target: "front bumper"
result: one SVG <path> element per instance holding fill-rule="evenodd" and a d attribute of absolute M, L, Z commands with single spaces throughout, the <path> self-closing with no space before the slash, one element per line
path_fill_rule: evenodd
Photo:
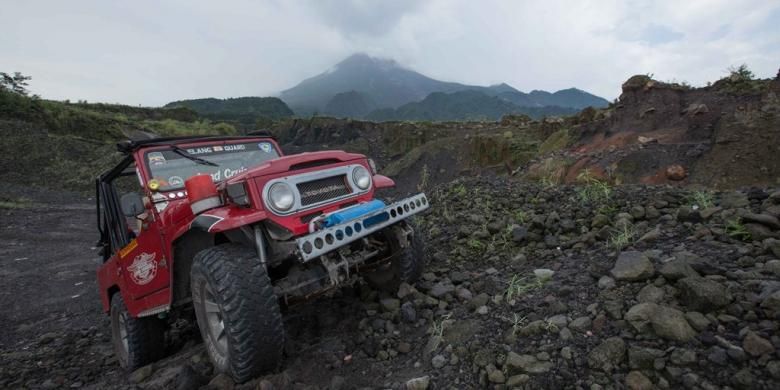
<path fill-rule="evenodd" d="M 362 238 L 429 208 L 429 203 L 424 193 L 420 193 L 389 205 L 381 209 L 359 217 L 355 219 L 314 232 L 296 239 L 298 251 L 303 261 L 308 261 Z"/>

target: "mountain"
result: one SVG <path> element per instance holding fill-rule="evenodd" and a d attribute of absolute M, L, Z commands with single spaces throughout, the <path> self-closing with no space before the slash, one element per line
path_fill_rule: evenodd
<path fill-rule="evenodd" d="M 258 119 L 267 120 L 276 120 L 290 117 L 294 115 L 293 111 L 281 99 L 274 97 L 240 97 L 224 99 L 209 98 L 185 100 L 177 101 L 166 104 L 164 108 L 186 107 L 196 112 L 203 117 L 214 120 L 235 122 L 246 127 L 254 126 Z"/>
<path fill-rule="evenodd" d="M 359 92 L 353 91 L 338 93 L 329 100 L 324 109 L 324 114 L 336 117 L 347 117 L 360 118 L 377 108 L 376 104 L 370 97 L 363 93 Z"/>
<path fill-rule="evenodd" d="M 408 103 L 420 102 L 434 92 L 451 93 L 461 91 L 478 91 L 490 97 L 495 97 L 521 107 L 533 107 L 556 106 L 579 109 L 589 106 L 604 107 L 608 104 L 606 100 L 574 88 L 556 92 L 534 91 L 528 95 L 504 83 L 485 87 L 436 80 L 404 67 L 393 60 L 376 58 L 363 54 L 354 54 L 327 71 L 318 75 L 304 80 L 294 87 L 281 92 L 280 97 L 286 103 L 299 115 L 309 115 L 315 113 L 329 113 L 334 107 L 327 108 L 331 102 L 338 105 L 338 112 L 331 113 L 338 116 L 349 116 L 346 112 L 361 112 L 369 102 L 386 112 L 390 109 L 396 109 Z M 355 94 L 340 96 L 334 101 L 335 95 L 354 92 L 362 96 Z M 351 101 L 360 106 L 354 107 L 345 106 Z"/>
<path fill-rule="evenodd" d="M 609 102 L 605 99 L 575 88 L 564 89 L 551 94 L 545 91 L 534 90 L 529 95 L 533 100 L 538 102 L 542 105 L 552 105 L 582 109 L 590 106 L 596 108 L 602 108 L 608 106 Z"/>
<path fill-rule="evenodd" d="M 351 91 L 358 91 L 369 97 L 380 107 L 390 107 L 394 108 L 409 102 L 421 100 L 431 93 L 441 91 L 447 92 L 464 89 L 466 85 L 439 81 L 402 67 L 393 60 L 376 58 L 363 54 L 355 54 L 342 61 L 329 70 L 319 75 L 304 80 L 294 87 L 281 92 L 280 98 L 299 114 L 304 114 L 322 110 L 333 96 L 339 93 Z"/>
<path fill-rule="evenodd" d="M 545 91 L 535 90 L 527 94 L 519 91 L 509 91 L 498 93 L 498 97 L 520 106 L 534 107 L 553 106 L 573 108 L 579 110 L 587 107 L 602 108 L 607 107 L 609 103 L 607 100 L 584 91 L 574 88 L 570 88 L 552 93 Z"/>
<path fill-rule="evenodd" d="M 496 96 L 491 96 L 480 90 L 466 90 L 450 93 L 434 92 L 421 101 L 408 103 L 396 109 L 383 109 L 374 111 L 367 115 L 366 119 L 379 122 L 386 121 L 406 120 L 447 121 L 482 120 L 495 121 L 508 114 L 525 114 L 535 118 L 546 116 L 575 114 L 578 110 L 573 108 L 552 106 L 532 107 L 521 107 Z"/>

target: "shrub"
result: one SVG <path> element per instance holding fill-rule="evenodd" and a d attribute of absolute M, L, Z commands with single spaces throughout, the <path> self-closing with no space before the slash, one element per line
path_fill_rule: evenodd
<path fill-rule="evenodd" d="M 610 199 L 612 193 L 612 189 L 607 182 L 596 178 L 588 169 L 584 169 L 578 176 L 576 180 L 582 184 L 576 191 L 581 202 L 586 203 L 599 203 L 607 201 Z"/>
<path fill-rule="evenodd" d="M 726 231 L 728 235 L 736 239 L 743 241 L 750 241 L 752 237 L 751 233 L 747 229 L 742 222 L 741 219 L 737 218 L 729 221 L 726 224 Z"/>
<path fill-rule="evenodd" d="M 691 196 L 689 200 L 692 208 L 697 209 L 695 208 L 705 209 L 714 206 L 713 197 L 712 193 L 708 191 L 695 191 Z"/>

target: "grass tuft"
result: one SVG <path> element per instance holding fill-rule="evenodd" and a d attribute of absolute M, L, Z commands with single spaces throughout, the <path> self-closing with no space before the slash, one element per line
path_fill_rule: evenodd
<path fill-rule="evenodd" d="M 583 185 L 576 190 L 576 191 L 579 198 L 582 203 L 600 203 L 608 201 L 611 197 L 612 193 L 612 189 L 608 183 L 593 176 L 589 169 L 585 169 L 578 175 L 577 180 Z"/>
<path fill-rule="evenodd" d="M 467 241 L 467 246 L 472 249 L 477 251 L 486 249 L 485 248 L 485 244 L 481 241 L 480 240 L 475 238 L 472 238 Z"/>
<path fill-rule="evenodd" d="M 621 250 L 625 248 L 633 243 L 637 233 L 633 225 L 626 224 L 621 227 L 616 228 L 611 236 L 608 241 L 608 245 L 616 250 Z"/>
<path fill-rule="evenodd" d="M 527 321 L 527 320 L 526 316 L 522 316 L 516 313 L 513 313 L 513 317 L 512 319 L 506 318 L 505 319 L 510 322 L 512 323 L 512 335 L 516 337 L 519 332 L 519 331 L 522 327 L 526 325 Z"/>
<path fill-rule="evenodd" d="M 713 198 L 713 194 L 708 191 L 694 191 L 689 199 L 690 205 L 693 209 L 706 209 L 714 206 Z"/>
<path fill-rule="evenodd" d="M 543 279 L 534 277 L 532 279 L 515 275 L 508 281 L 508 286 L 505 295 L 506 300 L 510 301 L 527 293 L 536 290 L 541 289 L 549 279 Z"/>
<path fill-rule="evenodd" d="M 729 236 L 736 239 L 743 241 L 749 241 L 752 239 L 752 235 L 747 229 L 742 222 L 740 218 L 737 218 L 726 222 L 726 231 Z"/>
<path fill-rule="evenodd" d="M 441 316 L 439 321 L 433 320 L 429 329 L 429 333 L 430 333 L 434 341 L 433 340 L 432 350 L 436 350 L 440 345 L 443 339 L 443 335 L 445 328 L 449 321 L 452 316 L 452 313 L 448 313 L 448 314 Z"/>

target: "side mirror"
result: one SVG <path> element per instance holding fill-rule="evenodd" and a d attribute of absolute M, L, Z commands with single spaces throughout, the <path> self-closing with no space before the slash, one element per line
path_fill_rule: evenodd
<path fill-rule="evenodd" d="M 120 200 L 120 204 L 123 214 L 128 217 L 135 217 L 139 215 L 145 211 L 145 209 L 141 195 L 135 192 L 131 192 L 126 194 L 122 196 Z"/>

